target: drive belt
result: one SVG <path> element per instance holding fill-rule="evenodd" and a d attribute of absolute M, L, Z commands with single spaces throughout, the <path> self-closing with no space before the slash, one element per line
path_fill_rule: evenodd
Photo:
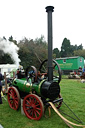
<path fill-rule="evenodd" d="M 52 102 L 49 102 L 49 103 L 53 109 L 60 117 L 70 128 L 73 128 L 71 125 L 79 127 L 81 127 L 85 128 L 85 125 L 82 125 L 74 123 L 70 121 L 61 115 L 57 108 L 55 106 Z"/>

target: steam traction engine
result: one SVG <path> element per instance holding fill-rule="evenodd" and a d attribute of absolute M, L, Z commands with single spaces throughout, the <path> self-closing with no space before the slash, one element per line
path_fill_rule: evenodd
<path fill-rule="evenodd" d="M 11 86 L 8 90 L 8 101 L 9 105 L 12 109 L 16 110 L 19 108 L 20 102 L 21 97 L 23 100 L 23 109 L 26 116 L 30 119 L 38 120 L 42 117 L 44 112 L 44 108 L 49 105 L 48 102 L 50 101 L 55 104 L 57 104 L 57 108 L 59 108 L 61 105 L 63 100 L 60 94 L 60 88 L 59 84 L 61 80 L 61 72 L 60 68 L 58 64 L 55 60 L 52 60 L 52 14 L 54 7 L 50 6 L 48 6 L 47 8 L 46 6 L 46 11 L 48 14 L 48 60 L 44 60 L 40 66 L 39 70 L 37 72 L 37 69 L 33 66 L 27 67 L 25 74 L 25 75 L 27 77 L 23 78 L 23 75 L 21 79 L 13 79 Z M 57 70 L 58 72 L 58 77 L 56 74 Z"/>

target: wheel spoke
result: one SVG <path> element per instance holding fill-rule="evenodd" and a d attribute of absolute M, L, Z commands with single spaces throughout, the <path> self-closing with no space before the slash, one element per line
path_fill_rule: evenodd
<path fill-rule="evenodd" d="M 30 110 L 30 108 L 26 108 L 26 111 Z"/>
<path fill-rule="evenodd" d="M 34 105 L 35 102 L 34 101 L 34 98 L 32 98 L 31 101 Z"/>
<path fill-rule="evenodd" d="M 32 102 L 32 100 L 30 96 L 29 99 L 30 105 Z"/>
<path fill-rule="evenodd" d="M 27 107 L 31 106 L 29 104 L 25 104 L 26 108 Z"/>
<path fill-rule="evenodd" d="M 16 100 L 15 99 L 15 103 L 18 104 L 18 101 Z"/>
<path fill-rule="evenodd" d="M 37 100 L 35 98 L 34 104 L 36 105 L 37 104 Z"/>
<path fill-rule="evenodd" d="M 34 111 L 32 109 L 32 118 L 34 115 Z"/>
<path fill-rule="evenodd" d="M 18 97 L 13 98 L 18 101 Z"/>
<path fill-rule="evenodd" d="M 30 109 L 29 115 L 31 116 L 32 109 Z"/>
<path fill-rule="evenodd" d="M 28 100 L 26 100 L 26 103 L 30 104 L 30 101 Z"/>
<path fill-rule="evenodd" d="M 38 115 L 40 115 L 40 112 L 37 110 L 35 110 Z"/>
<path fill-rule="evenodd" d="M 12 96 L 14 96 L 14 90 L 11 90 Z"/>
<path fill-rule="evenodd" d="M 14 104 L 15 108 L 17 108 L 17 103 L 15 101 Z"/>
<path fill-rule="evenodd" d="M 41 105 L 39 104 L 39 102 L 36 106 L 36 107 Z"/>
<path fill-rule="evenodd" d="M 9 92 L 8 95 L 12 97 L 13 96 L 11 92 Z"/>
<path fill-rule="evenodd" d="M 35 110 L 34 113 L 36 119 L 37 117 L 36 111 Z"/>
<path fill-rule="evenodd" d="M 15 93 L 14 92 L 14 97 L 17 98 L 17 94 Z"/>
<path fill-rule="evenodd" d="M 36 109 L 41 111 L 41 108 L 36 108 Z"/>

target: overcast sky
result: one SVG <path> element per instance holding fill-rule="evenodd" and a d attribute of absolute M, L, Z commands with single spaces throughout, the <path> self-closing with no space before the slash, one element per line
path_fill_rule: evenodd
<path fill-rule="evenodd" d="M 47 42 L 47 14 L 45 8 L 45 7 L 50 5 L 53 6 L 54 6 L 53 19 L 53 48 L 57 48 L 56 47 L 60 49 L 62 42 L 65 37 L 71 41 L 71 45 L 75 45 L 76 44 L 80 46 L 81 42 L 85 49 L 85 0 L 0 0 L 0 37 L 1 37 L 5 36 L 7 39 L 12 35 L 14 39 L 19 40 L 25 37 L 32 39 L 36 39 L 34 38 L 39 37 L 42 35 L 44 35 Z"/>

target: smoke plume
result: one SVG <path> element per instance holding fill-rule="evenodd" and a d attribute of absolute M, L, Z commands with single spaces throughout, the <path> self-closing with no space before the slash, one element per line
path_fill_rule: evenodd
<path fill-rule="evenodd" d="M 20 60 L 18 56 L 18 52 L 19 48 L 18 49 L 17 45 L 14 44 L 14 43 L 1 38 L 0 39 L 0 50 L 3 50 L 4 53 L 8 53 L 9 54 L 11 58 L 17 66 L 18 68 Z"/>

